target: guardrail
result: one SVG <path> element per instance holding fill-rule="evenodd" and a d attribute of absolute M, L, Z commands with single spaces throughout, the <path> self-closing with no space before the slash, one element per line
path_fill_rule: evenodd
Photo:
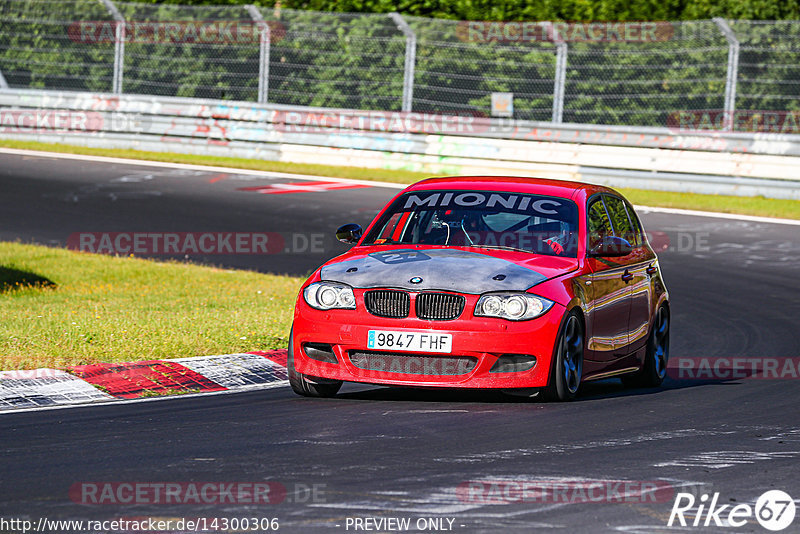
<path fill-rule="evenodd" d="M 614 186 L 704 193 L 800 199 L 800 135 L 674 132 L 666 128 L 641 128 L 542 123 L 530 121 L 491 119 L 466 115 L 451 116 L 302 107 L 152 96 L 0 89 L 0 137 L 103 147 L 178 152 L 375 168 L 400 168 L 440 174 L 500 174 L 529 175 L 597 182 Z"/>

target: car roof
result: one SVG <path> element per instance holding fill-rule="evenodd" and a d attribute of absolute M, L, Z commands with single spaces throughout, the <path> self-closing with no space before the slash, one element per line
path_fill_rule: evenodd
<path fill-rule="evenodd" d="M 568 198 L 573 198 L 578 191 L 585 191 L 587 197 L 598 192 L 606 192 L 618 194 L 613 189 L 603 186 L 572 181 L 551 179 L 513 176 L 453 176 L 451 177 L 429 178 L 412 185 L 407 190 L 465 189 L 472 190 L 497 191 L 527 193 Z"/>

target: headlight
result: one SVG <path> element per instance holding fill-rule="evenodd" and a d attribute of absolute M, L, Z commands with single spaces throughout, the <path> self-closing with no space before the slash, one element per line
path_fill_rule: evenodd
<path fill-rule="evenodd" d="M 481 296 L 476 306 L 474 316 L 497 317 L 516 321 L 529 320 L 541 315 L 550 309 L 554 303 L 547 299 L 526 293 L 494 293 Z"/>
<path fill-rule="evenodd" d="M 326 282 L 318 282 L 310 285 L 305 288 L 303 293 L 305 302 L 315 309 L 325 310 L 337 308 L 352 309 L 356 309 L 355 299 L 353 291 L 349 286 L 342 284 Z"/>

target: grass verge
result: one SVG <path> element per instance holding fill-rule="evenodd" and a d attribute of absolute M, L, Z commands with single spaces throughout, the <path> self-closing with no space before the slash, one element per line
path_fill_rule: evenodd
<path fill-rule="evenodd" d="M 791 219 L 800 219 L 800 201 L 784 199 L 770 199 L 762 197 L 744 197 L 655 191 L 623 188 L 616 188 L 634 204 L 645 206 L 672 208 L 758 216 Z"/>
<path fill-rule="evenodd" d="M 270 275 L 172 262 L 159 262 L 126 257 L 113 257 L 17 243 L 0 242 L 0 343 L 0 370 L 54 367 L 102 362 L 116 362 L 255 351 L 286 347 L 295 298 L 302 282 L 300 278 Z"/>
<path fill-rule="evenodd" d="M 84 147 L 69 145 L 0 139 L 0 147 L 147 160 L 200 165 L 220 166 L 256 170 L 325 176 L 353 179 L 382 181 L 408 184 L 433 176 L 426 173 L 405 170 L 375 169 L 327 165 L 305 164 L 198 155 Z M 652 206 L 795 219 L 800 219 L 800 201 L 793 200 L 771 199 L 760 197 L 745 197 L 668 192 L 633 189 L 620 189 L 634 204 Z"/>

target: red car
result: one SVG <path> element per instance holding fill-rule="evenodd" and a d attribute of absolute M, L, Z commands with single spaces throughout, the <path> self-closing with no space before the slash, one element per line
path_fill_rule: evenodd
<path fill-rule="evenodd" d="M 291 386 L 300 395 L 321 397 L 334 396 L 344 381 L 397 386 L 467 388 L 498 388 L 513 393 L 561 401 L 574 399 L 582 382 L 618 376 L 629 385 L 655 387 L 663 383 L 668 358 L 670 309 L 657 258 L 630 203 L 611 188 L 572 182 L 514 177 L 455 177 L 424 180 L 401 191 L 364 231 L 353 223 L 338 229 L 337 239 L 355 245 L 350 251 L 326 263 L 304 283 L 297 300 L 289 349 L 288 369 Z"/>

